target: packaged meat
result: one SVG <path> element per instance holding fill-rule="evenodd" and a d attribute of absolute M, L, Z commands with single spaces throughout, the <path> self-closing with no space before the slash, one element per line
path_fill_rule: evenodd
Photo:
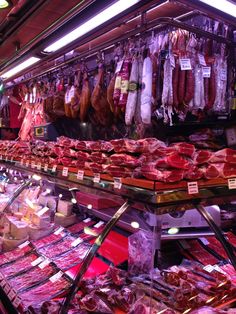
<path fill-rule="evenodd" d="M 87 222 L 83 221 L 80 222 L 67 228 L 67 229 L 70 233 L 75 234 L 83 231 L 84 227 L 86 227 L 87 225 L 87 227 L 91 226 L 95 224 L 95 221 L 94 221 L 89 218 L 88 217 L 88 221 Z"/>
<path fill-rule="evenodd" d="M 24 256 L 25 255 L 29 253 L 33 250 L 33 248 L 31 244 L 27 244 L 29 245 L 22 247 L 24 248 L 19 248 L 19 247 L 11 251 L 0 254 L 0 266 L 7 263 L 14 261 L 19 258 Z"/>
<path fill-rule="evenodd" d="M 38 249 L 43 248 L 41 247 L 46 247 L 46 246 L 54 243 L 61 240 L 66 234 L 65 232 L 60 232 L 62 233 L 56 234 L 54 233 L 35 241 L 33 241 L 33 245 Z"/>

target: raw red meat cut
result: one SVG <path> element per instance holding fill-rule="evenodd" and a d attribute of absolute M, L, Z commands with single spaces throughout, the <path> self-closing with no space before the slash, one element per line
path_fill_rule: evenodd
<path fill-rule="evenodd" d="M 63 147 L 73 147 L 74 144 L 72 139 L 62 136 L 58 138 L 57 139 L 57 144 Z"/>
<path fill-rule="evenodd" d="M 235 178 L 236 176 L 236 164 L 224 163 L 220 164 L 216 164 L 217 167 L 218 165 L 220 172 L 220 174 L 222 178 Z"/>
<path fill-rule="evenodd" d="M 182 180 L 183 180 L 184 175 L 184 171 L 182 170 L 169 170 L 171 171 L 165 170 L 167 171 L 162 171 L 164 177 L 164 181 L 167 183 L 171 183 L 178 182 Z"/>
<path fill-rule="evenodd" d="M 139 150 L 140 145 L 139 145 L 138 141 L 137 141 L 130 139 L 117 139 L 115 140 L 111 140 L 110 142 L 113 146 L 116 153 L 128 152 L 132 153 L 140 151 Z"/>
<path fill-rule="evenodd" d="M 137 141 L 139 145 L 138 150 L 139 153 L 153 153 L 157 150 L 160 149 L 164 149 L 166 147 L 165 143 L 161 141 L 156 139 L 157 138 L 147 138 L 145 139 L 141 139 Z"/>
<path fill-rule="evenodd" d="M 182 142 L 178 142 L 180 143 L 175 143 L 170 146 L 170 147 L 174 147 L 179 154 L 185 155 L 191 157 L 192 157 L 195 152 L 195 148 L 194 145 L 188 143 Z"/>
<path fill-rule="evenodd" d="M 56 256 L 64 253 L 72 248 L 72 244 L 76 238 L 71 236 L 66 236 L 60 241 L 53 244 L 49 246 L 40 248 L 39 251 L 42 254 L 49 258 L 52 258 Z"/>
<path fill-rule="evenodd" d="M 15 276 L 11 279 L 9 279 L 9 282 L 12 287 L 14 287 L 15 290 L 19 291 L 25 289 L 27 289 L 43 281 L 44 281 L 56 273 L 58 270 L 50 264 L 49 264 L 42 269 L 38 267 L 34 267 L 34 268 L 18 276 Z"/>
<path fill-rule="evenodd" d="M 95 163 L 90 162 L 92 163 L 86 163 L 86 168 L 92 171 L 94 172 L 92 173 L 104 173 L 106 170 L 108 166 L 108 165 L 101 164 L 97 163 L 93 162 Z"/>
<path fill-rule="evenodd" d="M 212 157 L 212 155 L 213 153 L 207 150 L 200 150 L 198 151 L 197 151 L 194 155 L 193 159 L 195 164 L 201 164 L 208 163 Z"/>
<path fill-rule="evenodd" d="M 141 172 L 144 177 L 150 180 L 164 181 L 164 176 L 163 171 L 157 170 L 158 169 L 154 169 L 150 171 L 143 171 L 141 167 Z"/>
<path fill-rule="evenodd" d="M 17 260 L 12 263 L 5 265 L 4 265 L 0 267 L 0 271 L 3 273 L 5 277 L 9 277 L 17 274 L 20 272 L 26 271 L 28 269 L 32 268 L 31 262 L 32 262 L 38 258 L 39 257 L 37 254 L 31 253 L 33 254 L 28 255 Z"/>
<path fill-rule="evenodd" d="M 186 159 L 179 155 L 180 154 L 174 153 L 176 154 L 171 154 L 166 157 L 167 163 L 169 166 L 174 168 L 181 169 L 188 169 L 190 165 L 190 162 Z"/>
<path fill-rule="evenodd" d="M 108 156 L 105 154 L 101 152 L 92 152 L 90 156 L 90 158 L 94 163 L 103 164 L 107 163 L 108 159 Z"/>
<path fill-rule="evenodd" d="M 41 239 L 34 241 L 33 243 L 36 248 L 39 249 L 46 246 L 50 244 L 52 244 L 62 239 L 63 236 L 65 236 L 65 233 L 61 233 L 57 235 L 53 233 L 54 234 L 51 234 Z"/>
<path fill-rule="evenodd" d="M 67 167 L 71 165 L 72 163 L 72 158 L 68 157 L 62 157 L 57 159 L 57 164 L 62 164 L 62 165 Z"/>
<path fill-rule="evenodd" d="M 126 154 L 114 154 L 110 156 L 110 160 L 112 164 L 119 166 L 136 167 L 140 165 L 141 160 L 133 156 Z"/>
<path fill-rule="evenodd" d="M 203 176 L 203 171 L 202 169 L 195 166 L 191 166 L 188 170 L 186 170 L 184 174 L 184 178 L 188 180 L 200 180 Z"/>
<path fill-rule="evenodd" d="M 101 149 L 100 147 L 101 151 L 106 152 L 111 152 L 113 149 L 113 145 L 109 142 L 105 141 L 101 141 L 100 145 L 101 143 Z"/>
<path fill-rule="evenodd" d="M 79 160 L 72 160 L 71 165 L 73 167 L 75 167 L 79 169 L 85 169 L 85 161 Z"/>
<path fill-rule="evenodd" d="M 71 226 L 68 228 L 66 229 L 69 231 L 73 234 L 78 233 L 84 229 L 84 227 L 86 227 L 87 225 L 87 227 L 92 225 L 96 223 L 95 222 L 91 220 L 88 222 L 87 223 L 82 221 L 76 224 Z"/>
<path fill-rule="evenodd" d="M 132 173 L 132 172 L 129 168 L 118 166 L 113 165 L 109 165 L 106 169 L 106 172 L 112 176 L 115 177 L 131 177 Z"/>
<path fill-rule="evenodd" d="M 81 151 L 77 152 L 77 157 L 76 155 L 77 159 L 81 162 L 82 161 L 89 161 L 91 160 L 90 155 L 89 153 L 85 152 L 79 152 Z"/>
<path fill-rule="evenodd" d="M 224 162 L 229 163 L 236 164 L 236 150 L 230 149 L 231 148 L 227 148 L 220 150 L 214 153 L 210 160 L 211 163 L 222 163 Z"/>
<path fill-rule="evenodd" d="M 203 172 L 205 178 L 208 179 L 215 179 L 220 177 L 220 171 L 218 167 L 217 168 L 217 164 L 212 164 L 205 167 L 201 168 Z"/>
<path fill-rule="evenodd" d="M 77 141 L 76 144 L 75 148 L 78 150 L 85 151 L 87 150 L 87 141 Z"/>
<path fill-rule="evenodd" d="M 207 238 L 206 236 L 206 240 L 210 243 L 206 244 L 203 245 L 205 245 L 213 251 L 217 253 L 220 256 L 225 259 L 227 259 L 228 258 L 226 253 L 221 244 L 215 237 L 209 236 Z"/>

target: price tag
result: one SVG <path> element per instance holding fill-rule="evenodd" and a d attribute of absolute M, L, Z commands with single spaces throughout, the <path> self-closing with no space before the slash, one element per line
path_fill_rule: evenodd
<path fill-rule="evenodd" d="M 181 70 L 192 70 L 191 62 L 190 59 L 186 58 L 180 58 L 180 64 Z"/>
<path fill-rule="evenodd" d="M 19 246 L 17 247 L 21 249 L 27 246 L 29 243 L 30 245 L 30 241 L 25 241 L 25 242 L 19 245 Z"/>
<path fill-rule="evenodd" d="M 87 218 L 82 221 L 86 223 L 87 223 L 91 221 L 91 218 Z"/>
<path fill-rule="evenodd" d="M 54 233 L 56 235 L 58 235 L 64 231 L 64 227 L 61 227 L 57 229 Z"/>
<path fill-rule="evenodd" d="M 71 245 L 73 247 L 75 247 L 79 244 L 83 242 L 83 239 L 79 238 L 78 238 L 72 242 Z"/>
<path fill-rule="evenodd" d="M 27 160 L 26 163 L 26 167 L 29 167 L 29 160 Z"/>
<path fill-rule="evenodd" d="M 186 240 L 180 240 L 179 243 L 181 244 L 182 248 L 186 250 L 190 249 L 190 245 L 188 244 Z"/>
<path fill-rule="evenodd" d="M 37 166 L 37 170 L 39 170 L 40 171 L 42 167 L 41 163 L 38 163 Z"/>
<path fill-rule="evenodd" d="M 77 179 L 79 180 L 83 180 L 84 176 L 84 171 L 83 170 L 79 170 L 77 174 Z"/>
<path fill-rule="evenodd" d="M 99 183 L 100 181 L 100 173 L 96 173 L 95 175 L 94 173 L 94 177 L 93 182 L 95 183 Z"/>
<path fill-rule="evenodd" d="M 40 269 L 44 269 L 46 266 L 50 264 L 50 260 L 49 259 L 45 259 L 43 262 L 38 265 L 38 266 Z"/>
<path fill-rule="evenodd" d="M 204 269 L 204 270 L 210 273 L 214 270 L 214 266 L 213 266 L 209 264 L 210 265 L 208 265 L 202 268 Z"/>
<path fill-rule="evenodd" d="M 202 237 L 198 239 L 205 245 L 208 245 L 209 243 L 209 242 L 206 238 Z"/>
<path fill-rule="evenodd" d="M 13 162 L 14 161 L 14 157 L 11 157 L 11 160 L 9 161 Z"/>
<path fill-rule="evenodd" d="M 48 170 L 48 164 L 45 164 L 44 167 L 44 171 L 47 172 Z"/>
<path fill-rule="evenodd" d="M 11 286 L 7 283 L 4 288 L 3 290 L 4 290 L 7 295 L 11 289 Z"/>
<path fill-rule="evenodd" d="M 62 172 L 62 176 L 67 177 L 68 175 L 68 169 L 69 171 L 68 167 L 64 167 Z"/>
<path fill-rule="evenodd" d="M 169 57 L 170 59 L 170 63 L 173 68 L 175 68 L 175 59 L 173 54 L 170 54 Z"/>
<path fill-rule="evenodd" d="M 53 165 L 52 172 L 56 172 L 57 166 L 58 165 Z"/>
<path fill-rule="evenodd" d="M 210 78 L 211 74 L 211 67 L 202 67 L 202 71 L 204 79 L 205 78 Z"/>
<path fill-rule="evenodd" d="M 21 303 L 21 299 L 18 297 L 16 297 L 13 302 L 14 303 L 12 303 L 15 308 L 18 308 Z"/>
<path fill-rule="evenodd" d="M 122 183 L 121 178 L 114 178 L 114 188 L 117 189 L 121 189 L 122 185 Z"/>
<path fill-rule="evenodd" d="M 204 55 L 200 54 L 198 54 L 199 64 L 203 66 L 206 66 L 206 63 Z"/>
<path fill-rule="evenodd" d="M 31 168 L 33 168 L 34 169 L 36 165 L 35 166 L 35 161 L 31 161 Z"/>
<path fill-rule="evenodd" d="M 196 182 L 188 182 L 188 194 L 198 194 L 199 192 L 198 187 L 198 183 Z"/>
<path fill-rule="evenodd" d="M 10 301 L 12 301 L 16 295 L 16 291 L 13 289 L 11 289 L 8 294 L 8 299 L 9 297 Z"/>
<path fill-rule="evenodd" d="M 99 221 L 98 223 L 94 225 L 94 228 L 98 228 L 102 226 L 104 223 L 103 221 Z"/>
<path fill-rule="evenodd" d="M 226 69 L 221 69 L 220 75 L 220 79 L 223 81 L 226 81 L 227 80 L 227 76 Z"/>
<path fill-rule="evenodd" d="M 223 271 L 218 265 L 214 265 L 214 270 L 215 270 L 225 275 L 227 275 L 226 272 Z"/>
<path fill-rule="evenodd" d="M 123 60 L 122 60 L 117 63 L 115 74 L 116 73 L 120 72 L 123 64 Z"/>
<path fill-rule="evenodd" d="M 228 179 L 228 188 L 231 189 L 236 189 L 236 178 L 232 178 Z"/>
<path fill-rule="evenodd" d="M 39 211 L 38 211 L 37 215 L 40 216 L 41 216 L 46 213 L 49 209 L 49 208 L 45 206 L 44 208 L 43 208 Z"/>
<path fill-rule="evenodd" d="M 61 271 L 60 271 L 54 275 L 53 276 L 48 279 L 53 283 L 57 281 L 63 276 L 63 272 Z"/>
<path fill-rule="evenodd" d="M 44 258 L 41 256 L 32 262 L 31 263 L 32 266 L 35 266 L 39 264 L 43 261 L 44 261 Z"/>

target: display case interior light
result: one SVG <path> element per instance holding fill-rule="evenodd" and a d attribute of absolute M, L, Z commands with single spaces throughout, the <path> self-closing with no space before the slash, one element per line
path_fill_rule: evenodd
<path fill-rule="evenodd" d="M 7 79 L 22 71 L 23 70 L 36 63 L 41 59 L 37 57 L 30 57 L 18 65 L 14 67 L 8 71 L 4 73 L 1 74 L 1 76 L 3 79 Z"/>
<path fill-rule="evenodd" d="M 84 35 L 97 27 L 110 20 L 119 14 L 136 4 L 142 0 L 119 0 L 88 20 L 84 23 L 80 25 L 72 31 L 67 34 L 56 41 L 44 49 L 44 52 L 50 53 L 58 50 Z"/>
<path fill-rule="evenodd" d="M 41 176 L 40 176 L 36 174 L 35 173 L 32 177 L 32 179 L 34 179 L 36 181 L 40 181 L 42 179 Z"/>
<path fill-rule="evenodd" d="M 218 1 L 210 0 L 198 0 L 223 12 L 228 14 L 234 17 L 236 17 L 236 4 L 231 1 L 227 0 L 216 0 Z"/>
<path fill-rule="evenodd" d="M 92 209 L 92 204 L 88 204 L 87 207 L 88 209 Z"/>
<path fill-rule="evenodd" d="M 171 227 L 173 228 L 168 229 L 168 234 L 171 235 L 177 234 L 179 232 L 179 228 L 175 227 Z"/>
<path fill-rule="evenodd" d="M 0 9 L 4 9 L 10 6 L 10 1 L 4 0 L 0 0 Z"/>
<path fill-rule="evenodd" d="M 132 227 L 136 229 L 138 229 L 140 226 L 138 222 L 134 221 L 132 221 L 131 224 Z"/>
<path fill-rule="evenodd" d="M 77 200 L 74 198 L 72 198 L 71 201 L 73 204 L 77 204 Z"/>

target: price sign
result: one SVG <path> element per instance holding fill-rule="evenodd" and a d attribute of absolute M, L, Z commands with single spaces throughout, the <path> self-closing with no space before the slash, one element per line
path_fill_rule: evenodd
<path fill-rule="evenodd" d="M 227 79 L 227 74 L 226 69 L 221 69 L 220 74 L 220 78 L 222 81 L 226 81 Z"/>
<path fill-rule="evenodd" d="M 27 160 L 26 163 L 26 167 L 29 167 L 29 160 Z"/>
<path fill-rule="evenodd" d="M 94 225 L 94 228 L 98 228 L 102 226 L 104 223 L 103 221 L 99 221 L 98 223 Z"/>
<path fill-rule="evenodd" d="M 41 163 L 38 163 L 37 166 L 37 170 L 39 170 L 40 171 L 42 166 Z"/>
<path fill-rule="evenodd" d="M 228 188 L 231 189 L 236 189 L 236 178 L 232 178 L 228 179 Z"/>
<path fill-rule="evenodd" d="M 68 167 L 64 167 L 62 172 L 62 176 L 67 177 L 68 175 L 68 169 L 69 171 Z"/>
<path fill-rule="evenodd" d="M 16 291 L 13 289 L 11 289 L 8 294 L 8 298 L 12 301 L 16 295 Z"/>
<path fill-rule="evenodd" d="M 58 165 L 53 165 L 52 172 L 56 172 L 57 166 Z"/>
<path fill-rule="evenodd" d="M 122 60 L 117 63 L 115 74 L 116 73 L 120 72 L 123 64 L 123 60 Z"/>
<path fill-rule="evenodd" d="M 209 243 L 209 242 L 206 238 L 202 237 L 199 238 L 199 239 L 204 245 L 208 245 Z"/>
<path fill-rule="evenodd" d="M 83 180 L 84 176 L 84 171 L 83 170 L 79 170 L 77 174 L 77 179 L 79 180 Z"/>
<path fill-rule="evenodd" d="M 22 249 L 23 248 L 30 244 L 30 241 L 25 241 L 25 242 L 19 245 L 18 248 Z"/>
<path fill-rule="evenodd" d="M 206 66 L 206 63 L 204 55 L 200 54 L 198 54 L 198 56 L 199 64 L 203 66 Z"/>
<path fill-rule="evenodd" d="M 16 297 L 13 302 L 14 303 L 12 303 L 15 308 L 18 308 L 21 303 L 21 299 L 18 297 Z"/>
<path fill-rule="evenodd" d="M 72 242 L 71 245 L 73 247 L 75 247 L 79 244 L 83 242 L 83 239 L 79 238 L 78 238 Z"/>
<path fill-rule="evenodd" d="M 64 231 L 64 227 L 61 227 L 57 229 L 54 233 L 56 235 L 58 235 Z"/>
<path fill-rule="evenodd" d="M 173 68 L 175 68 L 175 59 L 173 54 L 170 54 L 169 57 L 170 59 L 170 63 Z"/>
<path fill-rule="evenodd" d="M 41 263 L 44 259 L 41 255 L 40 257 L 35 260 L 32 262 L 31 263 L 32 266 L 35 266 Z"/>
<path fill-rule="evenodd" d="M 210 273 L 214 270 L 214 266 L 213 266 L 209 264 L 210 265 L 208 265 L 202 268 L 204 269 L 204 270 Z"/>
<path fill-rule="evenodd" d="M 61 271 L 60 271 L 54 275 L 53 276 L 48 279 L 53 283 L 57 281 L 63 276 L 63 272 Z"/>
<path fill-rule="evenodd" d="M 197 194 L 199 193 L 198 184 L 197 182 L 188 182 L 188 194 Z"/>
<path fill-rule="evenodd" d="M 121 189 L 122 185 L 122 181 L 121 178 L 114 178 L 114 188 L 117 189 Z"/>
<path fill-rule="evenodd" d="M 191 62 L 190 59 L 186 58 L 181 58 L 180 60 L 180 64 L 181 70 L 192 70 Z"/>
<path fill-rule="evenodd" d="M 91 218 L 87 218 L 82 221 L 86 223 L 87 223 L 91 221 Z"/>
<path fill-rule="evenodd" d="M 205 78 L 210 78 L 211 74 L 211 67 L 202 67 L 202 71 L 204 79 Z"/>
<path fill-rule="evenodd" d="M 48 170 L 48 164 L 45 164 L 44 167 L 44 171 L 47 172 Z"/>
<path fill-rule="evenodd" d="M 44 269 L 46 266 L 50 264 L 50 260 L 49 259 L 45 259 L 43 262 L 38 265 L 38 266 L 40 269 Z"/>
<path fill-rule="evenodd" d="M 95 183 L 99 183 L 100 181 L 100 173 L 96 173 L 95 175 L 94 173 L 94 177 L 93 182 Z"/>

